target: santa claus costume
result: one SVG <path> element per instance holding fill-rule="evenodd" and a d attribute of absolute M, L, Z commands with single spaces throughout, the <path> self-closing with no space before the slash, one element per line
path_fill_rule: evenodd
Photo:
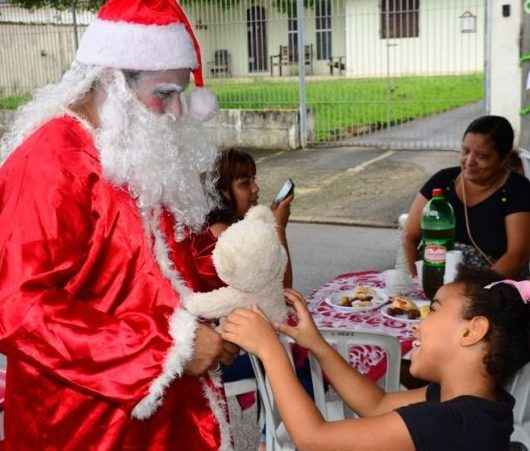
<path fill-rule="evenodd" d="M 140 71 L 192 68 L 196 86 L 203 86 L 198 45 L 187 18 L 174 1 L 109 0 L 84 35 L 76 58 L 78 65 L 64 77 L 67 88 L 45 88 L 15 122 L 16 133 L 5 135 L 3 143 L 9 154 L 0 169 L 0 351 L 8 356 L 5 410 L 5 450 L 228 450 L 232 448 L 219 381 L 214 375 L 198 378 L 184 375 L 183 368 L 192 356 L 197 320 L 182 308 L 183 298 L 202 287 L 194 267 L 188 239 L 183 238 L 181 225 L 186 216 L 178 201 L 189 201 L 185 187 L 170 200 L 171 190 L 162 188 L 159 200 L 148 200 L 139 181 L 132 189 L 105 165 L 99 132 L 67 109 L 68 99 L 88 92 L 106 67 Z M 213 101 L 201 88 L 190 105 L 190 112 L 203 118 L 210 114 Z M 39 107 L 39 100 L 54 98 L 45 109 Z M 199 170 L 193 161 L 187 163 L 190 168 Z"/>

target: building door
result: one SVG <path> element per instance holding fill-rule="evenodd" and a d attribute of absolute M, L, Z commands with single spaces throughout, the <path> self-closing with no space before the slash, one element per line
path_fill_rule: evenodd
<path fill-rule="evenodd" d="M 261 72 L 267 71 L 267 33 L 266 26 L 267 22 L 266 17 L 266 9 L 260 6 L 251 6 L 247 11 L 247 31 L 248 53 L 248 69 L 250 73 Z"/>

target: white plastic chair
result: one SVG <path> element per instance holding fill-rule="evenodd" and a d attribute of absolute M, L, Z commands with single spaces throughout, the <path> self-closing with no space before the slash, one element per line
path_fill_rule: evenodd
<path fill-rule="evenodd" d="M 231 382 L 224 383 L 224 389 L 226 397 L 231 397 L 257 391 L 257 384 L 255 378 L 246 378 L 248 379 L 243 379 Z"/>
<path fill-rule="evenodd" d="M 512 442 L 517 442 L 521 443 L 528 449 L 530 449 L 530 363 L 527 363 L 514 377 L 506 386 L 506 390 L 514 397 L 516 401 L 513 412 L 514 418 L 514 431 L 511 438 Z"/>
<path fill-rule="evenodd" d="M 401 350 L 398 340 L 394 337 L 379 334 L 344 331 L 333 329 L 322 329 L 321 332 L 326 340 L 335 346 L 340 355 L 347 360 L 350 347 L 357 345 L 372 345 L 381 347 L 387 353 L 387 372 L 382 380 L 383 386 L 387 391 L 399 391 L 399 384 L 401 357 Z M 266 451 L 291 451 L 296 449 L 287 432 L 279 414 L 268 380 L 265 375 L 260 362 L 255 356 L 250 355 L 251 362 L 253 367 L 265 417 L 266 435 Z M 326 420 L 331 421 L 345 418 L 343 402 L 339 399 L 335 400 L 327 400 L 322 372 L 316 359 L 309 354 L 312 382 L 315 398 L 315 404 Z M 281 335 L 281 341 L 294 368 L 291 348 L 293 340 Z"/>
<path fill-rule="evenodd" d="M 260 400 L 265 417 L 266 443 L 266 451 L 294 451 L 295 448 L 286 430 L 277 408 L 269 382 L 264 372 L 260 361 L 256 356 L 249 354 L 252 365 L 256 378 L 257 385 L 260 396 Z M 294 369 L 291 346 L 293 340 L 281 335 L 280 340 L 286 351 L 290 361 Z"/>
<path fill-rule="evenodd" d="M 519 151 L 519 155 L 521 159 L 523 165 L 524 175 L 528 178 L 530 178 L 530 151 L 526 150 L 527 149 L 520 148 Z"/>
<path fill-rule="evenodd" d="M 323 336 L 336 350 L 346 361 L 349 361 L 349 353 L 351 348 L 358 345 L 364 345 L 377 346 L 381 348 L 385 351 L 387 358 L 387 368 L 384 376 L 379 382 L 383 389 L 388 392 L 400 391 L 401 348 L 397 338 L 387 335 L 364 332 L 357 332 L 345 330 L 323 328 L 319 330 Z M 336 421 L 345 418 L 344 404 L 338 396 L 327 400 L 323 379 L 322 371 L 316 360 L 310 355 L 310 360 L 311 374 L 316 405 L 319 407 L 324 418 L 329 421 Z"/>

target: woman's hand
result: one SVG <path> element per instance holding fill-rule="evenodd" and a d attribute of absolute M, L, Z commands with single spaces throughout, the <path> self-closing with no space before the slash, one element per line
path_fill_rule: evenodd
<path fill-rule="evenodd" d="M 224 339 L 233 343 L 244 349 L 248 352 L 254 354 L 263 360 L 268 351 L 275 348 L 280 344 L 276 332 L 271 324 L 257 306 L 251 309 L 236 309 L 226 318 L 222 326 L 221 334 Z"/>
<path fill-rule="evenodd" d="M 290 214 L 290 206 L 295 196 L 291 195 L 282 201 L 278 203 L 274 203 L 271 205 L 271 209 L 278 225 L 280 228 L 285 229 L 289 220 Z"/>
<path fill-rule="evenodd" d="M 284 294 L 288 303 L 294 307 L 298 318 L 298 324 L 295 326 L 290 326 L 287 324 L 282 324 L 276 327 L 278 330 L 294 339 L 299 345 L 313 352 L 326 344 L 326 343 L 318 330 L 306 305 L 306 302 L 302 294 L 295 290 L 291 289 L 285 289 Z"/>

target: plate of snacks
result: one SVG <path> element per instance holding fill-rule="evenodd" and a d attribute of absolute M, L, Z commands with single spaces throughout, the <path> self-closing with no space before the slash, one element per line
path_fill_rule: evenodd
<path fill-rule="evenodd" d="M 429 314 L 430 308 L 430 302 L 425 300 L 415 300 L 402 296 L 395 296 L 391 298 L 391 304 L 382 309 L 382 315 L 394 320 L 398 320 L 406 322 L 417 322 L 425 318 Z"/>
<path fill-rule="evenodd" d="M 328 298 L 326 298 L 326 302 L 333 307 L 344 312 L 355 312 L 368 311 L 377 308 L 388 301 L 388 295 L 381 289 L 373 287 L 358 286 L 351 290 L 344 290 L 333 294 Z"/>

